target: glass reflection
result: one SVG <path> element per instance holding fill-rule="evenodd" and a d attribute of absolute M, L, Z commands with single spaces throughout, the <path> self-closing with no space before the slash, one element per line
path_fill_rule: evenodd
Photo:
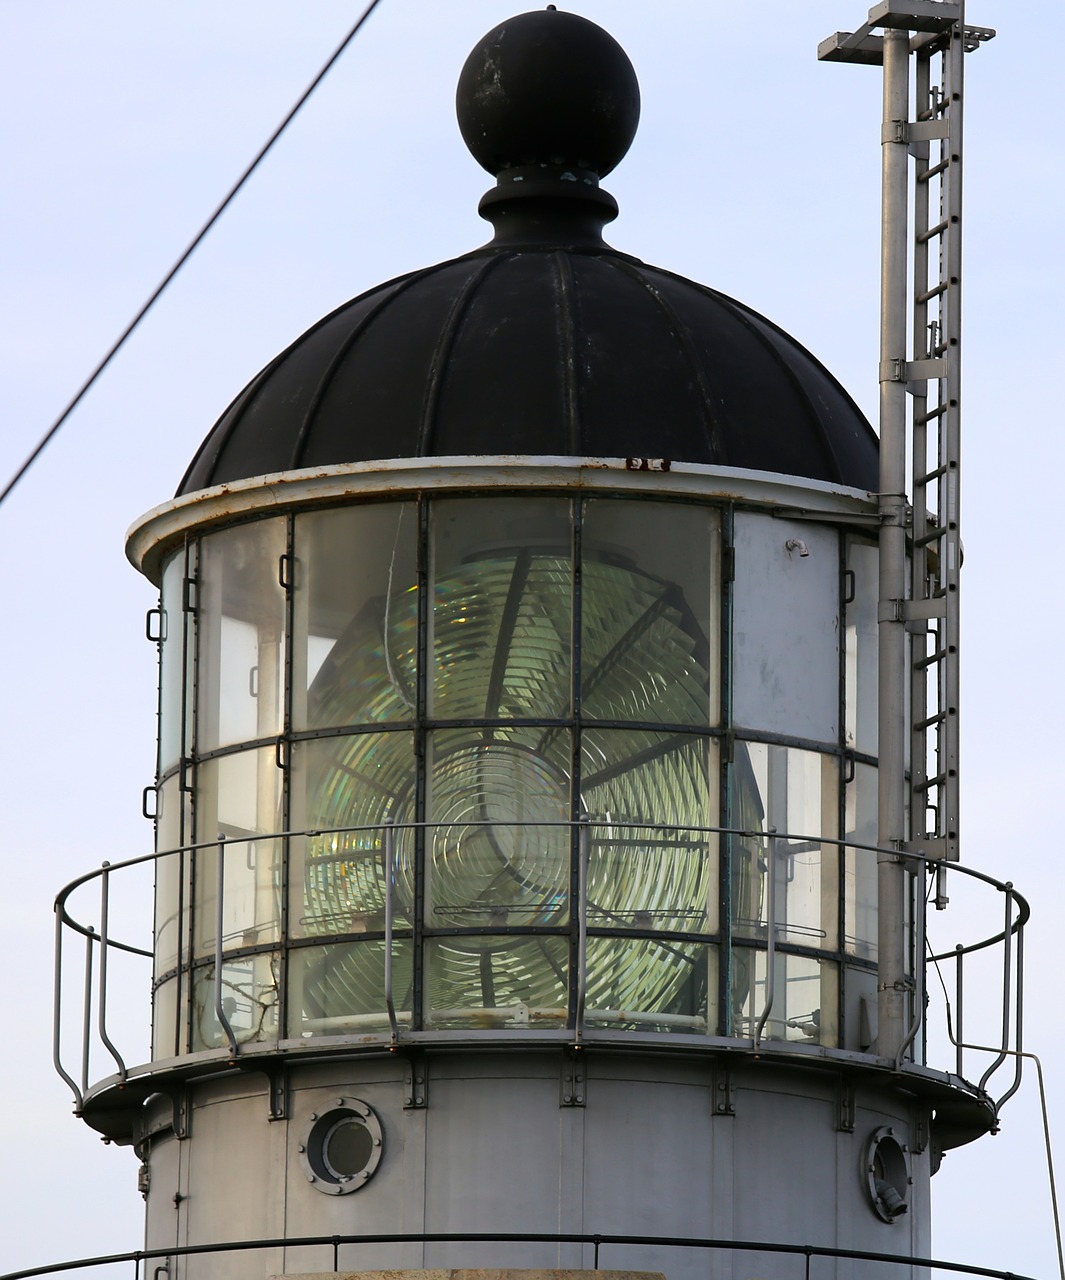
<path fill-rule="evenodd" d="M 416 688 L 417 571 L 416 567 L 417 511 L 410 502 L 317 512 L 295 518 L 295 551 L 300 568 L 293 591 L 295 628 L 292 720 L 297 729 L 411 719 L 415 716 Z"/>
<path fill-rule="evenodd" d="M 449 500 L 434 504 L 431 560 L 433 585 L 431 713 L 438 718 L 539 719 L 565 716 L 570 710 L 572 627 L 572 521 L 570 503 L 562 498 Z"/>

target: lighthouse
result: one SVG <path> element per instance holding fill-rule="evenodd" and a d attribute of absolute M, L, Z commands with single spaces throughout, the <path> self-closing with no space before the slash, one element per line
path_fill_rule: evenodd
<path fill-rule="evenodd" d="M 130 1060 L 108 1026 L 109 895 L 123 868 L 100 873 L 101 915 L 90 933 L 62 905 L 59 927 L 87 938 L 87 1010 L 115 1071 L 90 1081 L 64 1067 L 85 1122 L 138 1154 L 147 1209 L 146 1248 L 180 1278 L 436 1269 L 643 1270 L 675 1277 L 792 1275 L 802 1248 L 855 1255 L 928 1256 L 930 1180 L 944 1151 L 995 1129 L 1001 1097 L 957 1055 L 930 1060 L 924 1020 L 927 910 L 946 903 L 958 831 L 914 810 L 914 781 L 949 814 L 950 779 L 928 770 L 926 730 L 946 760 L 953 707 L 890 698 L 883 657 L 947 634 L 947 607 L 885 592 L 885 550 L 935 594 L 956 569 L 948 505 L 914 537 L 900 493 L 885 488 L 876 435 L 838 381 L 794 339 L 745 304 L 609 247 L 602 234 L 618 210 L 603 181 L 623 158 L 639 122 L 639 84 L 625 52 L 591 22 L 551 9 L 504 21 L 475 47 L 458 80 L 459 128 L 494 182 L 479 206 L 493 233 L 484 248 L 378 286 L 323 318 L 255 376 L 209 432 L 171 500 L 133 526 L 128 555 L 161 592 L 148 626 L 160 652 L 158 778 L 146 801 L 155 817 L 150 1055 Z M 909 379 L 948 377 L 949 350 L 910 361 Z M 1006 951 L 1027 909 L 1006 889 Z M 887 371 L 885 398 L 914 393 Z M 916 666 L 939 672 L 934 644 Z"/>

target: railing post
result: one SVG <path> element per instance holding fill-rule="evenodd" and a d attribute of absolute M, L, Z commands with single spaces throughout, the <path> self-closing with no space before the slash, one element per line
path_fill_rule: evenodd
<path fill-rule="evenodd" d="M 88 1087 L 91 1023 L 92 979 L 94 931 L 90 925 L 86 932 L 86 944 L 82 1044 L 82 1074 L 81 1085 L 83 1093 L 88 1091 Z"/>
<path fill-rule="evenodd" d="M 127 1069 L 121 1056 L 109 1038 L 106 1027 L 107 974 L 109 942 L 108 938 L 109 880 L 110 863 L 105 861 L 102 865 L 101 888 L 101 918 L 99 974 L 98 1028 L 101 1039 L 118 1066 L 120 1079 L 124 1081 L 127 1076 Z"/>
<path fill-rule="evenodd" d="M 904 1055 L 914 1042 L 922 1023 L 924 1011 L 924 982 L 918 983 L 917 975 L 924 972 L 925 956 L 925 942 L 927 923 L 927 897 L 926 888 L 927 862 L 920 862 L 920 874 L 914 874 L 913 881 L 916 891 L 914 895 L 914 938 L 912 952 L 914 959 L 914 990 L 912 1019 L 896 1055 L 895 1070 L 900 1071 Z"/>
<path fill-rule="evenodd" d="M 979 1081 L 979 1088 L 985 1089 L 991 1077 L 999 1068 L 1007 1055 L 1010 1019 L 1010 987 L 1012 968 L 1012 927 L 1013 905 L 1013 886 L 1010 881 L 1004 885 L 1005 907 L 1003 934 L 1003 992 L 1002 1025 L 1000 1045 L 996 1056 Z"/>
<path fill-rule="evenodd" d="M 770 828 L 767 846 L 767 900 L 766 997 L 764 1007 L 755 1028 L 753 1039 L 753 1048 L 758 1049 L 760 1045 L 763 1031 L 770 1015 L 775 999 L 775 953 L 776 931 L 776 865 L 777 843 L 776 828 Z"/>
<path fill-rule="evenodd" d="M 958 943 L 955 948 L 956 956 L 956 1014 L 955 1019 L 956 1033 L 956 1072 L 958 1076 L 964 1078 L 963 1066 L 964 1062 L 963 1006 L 964 992 L 963 974 L 964 948 L 962 944 Z"/>
<path fill-rule="evenodd" d="M 225 833 L 218 833 L 217 842 L 216 909 L 215 980 L 215 1011 L 219 1024 L 225 1033 L 229 1044 L 231 1055 L 235 1057 L 238 1052 L 238 1047 L 232 1026 L 224 1009 L 222 993 L 223 965 L 223 933 Z"/>
<path fill-rule="evenodd" d="M 399 1029 L 394 1000 L 393 984 L 394 878 L 394 818 L 390 815 L 384 822 L 383 856 L 385 885 L 384 940 L 385 949 L 384 966 L 384 994 L 391 1032 L 391 1046 L 395 1048 L 399 1037 Z"/>
<path fill-rule="evenodd" d="M 58 1074 L 69 1086 L 74 1094 L 76 1110 L 80 1113 L 83 1101 L 83 1092 L 63 1067 L 61 1061 L 62 936 L 63 920 L 63 910 L 58 900 L 55 907 L 56 921 L 54 964 L 53 1008 L 53 1064 Z"/>
<path fill-rule="evenodd" d="M 575 1044 L 580 1045 L 583 1037 L 587 986 L 587 890 L 589 859 L 589 814 L 582 810 L 578 820 L 578 930 L 577 985 L 574 1032 Z"/>

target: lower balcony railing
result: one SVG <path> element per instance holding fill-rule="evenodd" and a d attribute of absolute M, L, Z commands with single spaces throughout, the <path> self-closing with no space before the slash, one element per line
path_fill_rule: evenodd
<path fill-rule="evenodd" d="M 837 1026 L 852 982 L 875 1014 L 875 937 L 856 947 L 842 910 L 818 932 L 791 902 L 839 903 L 861 877 L 875 886 L 877 846 L 816 835 L 586 819 L 555 823 L 418 823 L 230 836 L 101 867 L 63 888 L 56 901 L 54 1060 L 80 1111 L 101 1052 L 124 1081 L 130 1065 L 198 1052 L 236 1057 L 251 1040 L 311 1050 L 321 1037 L 354 1034 L 387 1047 L 456 1035 L 547 1036 L 588 1044 L 603 1036 L 668 1036 L 671 1044 L 800 1053 L 816 1047 L 878 1056 L 874 1039 L 842 1041 Z M 909 870 L 909 1026 L 893 1058 L 895 1071 L 928 1065 L 967 1083 L 997 1110 L 1020 1087 L 1024 928 L 1030 907 L 1012 885 L 952 862 L 951 883 L 974 887 L 983 897 L 981 927 L 967 905 L 960 913 L 971 940 L 940 950 L 931 944 L 928 902 L 943 899 L 944 866 L 933 858 L 891 851 L 891 857 Z M 444 928 L 425 903 L 426 841 L 443 840 L 450 856 L 472 832 L 507 871 L 495 895 L 536 892 L 536 906 L 470 907 L 453 894 Z M 544 956 L 544 998 L 518 998 L 499 978 L 468 990 L 453 982 L 439 1008 L 419 1011 L 409 992 L 428 988 L 418 966 L 436 963 L 432 947 L 464 950 L 466 970 L 476 981 L 478 948 L 513 949 L 533 943 Z M 347 989 L 372 1000 L 367 1009 L 288 1000 L 280 974 L 325 972 L 343 963 Z M 658 880 L 668 885 L 672 857 L 690 869 L 698 850 L 723 849 L 714 873 L 689 871 L 695 889 L 683 901 L 662 897 L 650 864 L 663 856 Z M 185 1028 L 186 1040 L 173 1033 L 167 1051 L 148 1050 L 147 1017 L 153 979 L 158 1023 L 164 984 L 179 993 L 168 1008 L 168 1025 Z M 341 877 L 364 877 L 343 925 L 323 910 Z M 549 845 L 560 892 L 551 900 L 534 874 L 541 848 Z M 628 974 L 634 998 L 619 1004 L 606 977 L 629 966 L 649 970 L 647 980 Z M 619 903 L 618 876 L 643 857 L 644 870 L 630 902 Z M 304 918 L 297 926 L 289 878 L 310 884 Z M 251 929 L 232 905 L 238 894 L 267 920 Z M 170 929 L 170 969 L 156 955 L 161 927 Z M 87 922 L 83 893 L 96 897 L 98 922 Z M 996 1093 L 990 1082 L 1005 1064 L 1012 1078 Z M 64 1039 L 81 1047 L 76 1066 L 66 1061 Z M 260 871 L 255 848 L 269 850 L 269 876 Z M 133 938 L 114 927 L 118 913 L 133 923 Z M 669 990 L 651 970 L 672 967 Z M 155 896 L 155 938 L 146 928 Z"/>
<path fill-rule="evenodd" d="M 663 1250 L 667 1276 L 669 1250 L 714 1254 L 771 1255 L 794 1260 L 774 1271 L 785 1280 L 815 1280 L 836 1272 L 824 1263 L 840 1259 L 854 1264 L 845 1273 L 854 1280 L 876 1273 L 876 1265 L 888 1265 L 899 1270 L 895 1274 L 918 1272 L 929 1279 L 938 1273 L 967 1275 L 999 1280 L 1032 1280 L 1018 1273 L 958 1262 L 881 1252 L 852 1250 L 811 1245 L 712 1239 L 608 1234 L 462 1233 L 423 1233 L 417 1234 L 329 1235 L 237 1241 L 146 1250 L 74 1260 L 1 1274 L 0 1280 L 19 1280 L 126 1266 L 125 1273 L 109 1270 L 108 1275 L 125 1275 L 133 1280 L 173 1280 L 179 1259 L 221 1260 L 226 1257 L 270 1249 L 321 1249 L 320 1267 L 333 1272 L 358 1269 L 357 1248 L 378 1244 L 491 1243 L 508 1244 L 583 1245 L 591 1248 L 593 1269 L 626 1269 L 626 1248 Z"/>

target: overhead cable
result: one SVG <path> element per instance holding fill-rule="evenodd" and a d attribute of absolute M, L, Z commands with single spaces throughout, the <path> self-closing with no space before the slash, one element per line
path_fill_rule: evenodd
<path fill-rule="evenodd" d="M 74 396 L 37 444 L 0 493 L 1 505 L 30 469 L 171 282 L 195 251 L 277 141 L 359 32 L 381 0 L 371 0 L 361 15 L 211 215 Z"/>

